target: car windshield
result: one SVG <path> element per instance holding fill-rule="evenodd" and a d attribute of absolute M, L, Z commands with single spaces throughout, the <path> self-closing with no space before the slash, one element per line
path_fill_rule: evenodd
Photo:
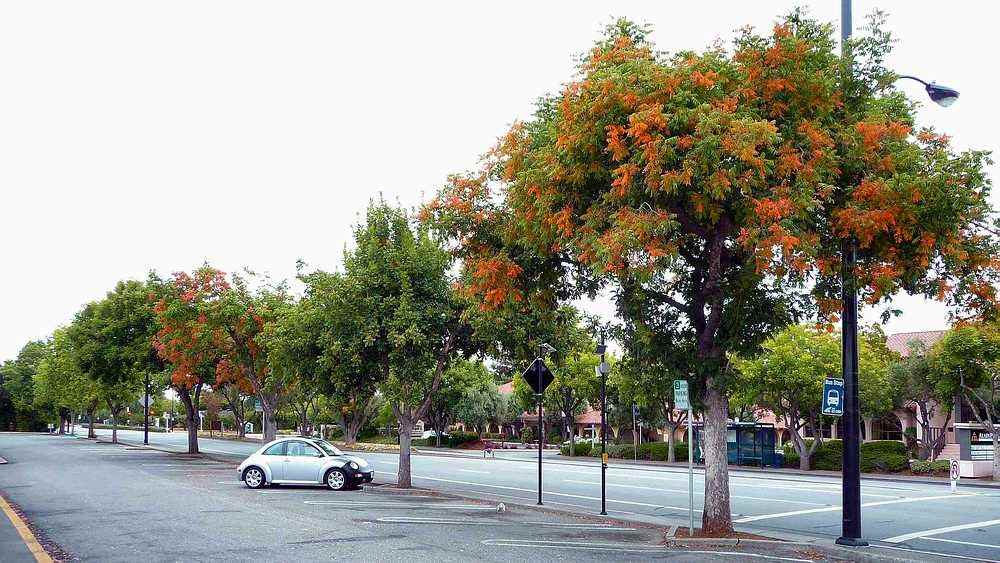
<path fill-rule="evenodd" d="M 323 440 L 314 440 L 313 442 L 316 446 L 320 448 L 328 455 L 338 456 L 343 455 L 341 451 L 331 444 Z"/>

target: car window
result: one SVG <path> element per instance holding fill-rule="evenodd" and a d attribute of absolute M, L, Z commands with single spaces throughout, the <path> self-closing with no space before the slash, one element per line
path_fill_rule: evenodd
<path fill-rule="evenodd" d="M 343 455 L 341 451 L 331 444 L 323 440 L 315 440 L 314 444 L 320 448 L 329 455 L 334 456 L 338 456 Z"/>
<path fill-rule="evenodd" d="M 280 442 L 273 445 L 266 449 L 263 453 L 263 455 L 274 455 L 276 456 L 285 455 L 285 450 L 287 442 Z"/>
<path fill-rule="evenodd" d="M 316 457 L 320 456 L 320 452 L 314 447 L 304 442 L 298 441 L 292 441 L 288 443 L 286 455 L 288 456 L 307 457 Z"/>

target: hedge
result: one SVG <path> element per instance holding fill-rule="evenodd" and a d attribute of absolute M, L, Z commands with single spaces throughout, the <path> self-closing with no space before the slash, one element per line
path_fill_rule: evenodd
<path fill-rule="evenodd" d="M 600 451 L 600 447 L 592 448 L 591 442 L 576 442 L 573 452 L 576 456 L 587 456 L 595 452 L 599 455 Z M 563 444 L 560 449 L 561 454 L 565 456 L 570 456 L 570 444 Z"/>
<path fill-rule="evenodd" d="M 906 445 L 897 441 L 885 440 L 865 442 L 860 445 L 860 468 L 862 472 L 898 472 L 908 469 L 908 453 Z M 843 440 L 824 440 L 813 454 L 810 461 L 810 468 L 817 470 L 841 471 L 843 458 Z M 795 452 L 792 442 L 787 442 L 784 447 L 784 467 L 798 467 L 800 456 Z M 812 439 L 805 439 L 807 449 L 812 443 Z"/>
<path fill-rule="evenodd" d="M 608 444 L 606 451 L 611 459 L 633 459 L 636 454 L 639 460 L 666 461 L 668 454 L 668 444 L 664 442 L 650 442 L 639 445 L 637 453 L 632 444 Z M 688 450 L 686 442 L 676 442 L 675 447 L 675 461 L 686 461 L 688 454 Z M 598 457 L 602 454 L 599 442 L 591 450 L 590 455 Z"/>

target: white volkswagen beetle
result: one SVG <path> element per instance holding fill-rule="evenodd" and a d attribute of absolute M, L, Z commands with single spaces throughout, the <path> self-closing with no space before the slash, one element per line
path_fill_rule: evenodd
<path fill-rule="evenodd" d="M 247 487 L 256 489 L 272 484 L 324 484 L 334 490 L 342 490 L 372 481 L 374 472 L 366 460 L 359 457 L 347 455 L 328 442 L 320 439 L 296 437 L 278 439 L 267 444 L 251 455 L 237 467 L 240 477 Z"/>

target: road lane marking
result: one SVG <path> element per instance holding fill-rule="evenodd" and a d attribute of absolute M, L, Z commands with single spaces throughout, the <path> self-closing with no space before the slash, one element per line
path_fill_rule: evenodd
<path fill-rule="evenodd" d="M 53 563 L 52 559 L 44 549 L 28 526 L 24 521 L 13 509 L 2 495 L 0 495 L 0 509 L 7 517 L 18 533 L 28 550 L 33 556 L 38 563 Z"/>
<path fill-rule="evenodd" d="M 508 490 L 512 490 L 524 492 L 534 492 L 538 489 L 529 489 L 516 487 L 496 485 L 473 482 L 446 479 L 414 475 L 413 479 L 421 479 L 444 482 L 448 483 Z M 647 503 L 611 499 L 607 499 L 608 502 L 655 508 L 660 509 L 662 508 L 687 511 L 689 507 L 679 507 Z M 597 501 L 602 499 L 598 497 L 552 492 L 545 492 L 544 494 L 550 496 L 557 496 Z M 393 475 L 389 473 L 376 471 L 377 473 Z M 695 509 L 695 512 L 703 512 L 699 509 Z"/>
<path fill-rule="evenodd" d="M 496 512 L 497 508 L 494 506 L 490 506 L 466 504 L 423 504 L 399 502 L 356 502 L 334 501 L 304 501 L 304 504 L 328 506 L 347 508 L 385 508 L 400 509 L 447 510 L 480 510 Z"/>
<path fill-rule="evenodd" d="M 899 535 L 881 540 L 888 543 L 901 543 L 912 539 L 921 538 L 928 536 L 964 530 L 979 527 L 991 526 L 1000 524 L 1000 519 L 992 520 L 952 526 L 933 529 Z"/>
<path fill-rule="evenodd" d="M 823 503 L 777 499 L 763 497 L 759 497 L 740 495 L 735 495 L 731 493 L 729 497 L 743 499 L 796 504 L 816 506 L 831 506 L 827 503 Z M 688 490 L 670 489 L 611 483 L 607 483 L 607 486 L 612 487 L 626 488 L 653 491 L 657 492 L 678 493 L 688 494 Z M 601 484 L 598 482 L 571 480 L 565 480 L 562 482 L 597 486 Z M 704 496 L 704 493 L 695 490 L 696 495 Z"/>
<path fill-rule="evenodd" d="M 768 519 L 817 513 L 838 511 L 843 508 L 840 506 L 832 506 L 830 507 L 820 508 L 769 514 L 757 515 L 744 517 L 733 521 L 735 523 L 745 523 Z M 869 507 L 896 504 L 924 501 L 960 498 L 978 496 L 976 493 L 970 494 L 954 494 L 924 497 L 913 497 L 884 501 L 879 501 L 866 503 L 862 503 L 861 507 Z"/>
<path fill-rule="evenodd" d="M 458 471 L 473 473 L 482 474 L 490 474 L 493 472 L 477 470 L 463 469 L 459 469 Z"/>

